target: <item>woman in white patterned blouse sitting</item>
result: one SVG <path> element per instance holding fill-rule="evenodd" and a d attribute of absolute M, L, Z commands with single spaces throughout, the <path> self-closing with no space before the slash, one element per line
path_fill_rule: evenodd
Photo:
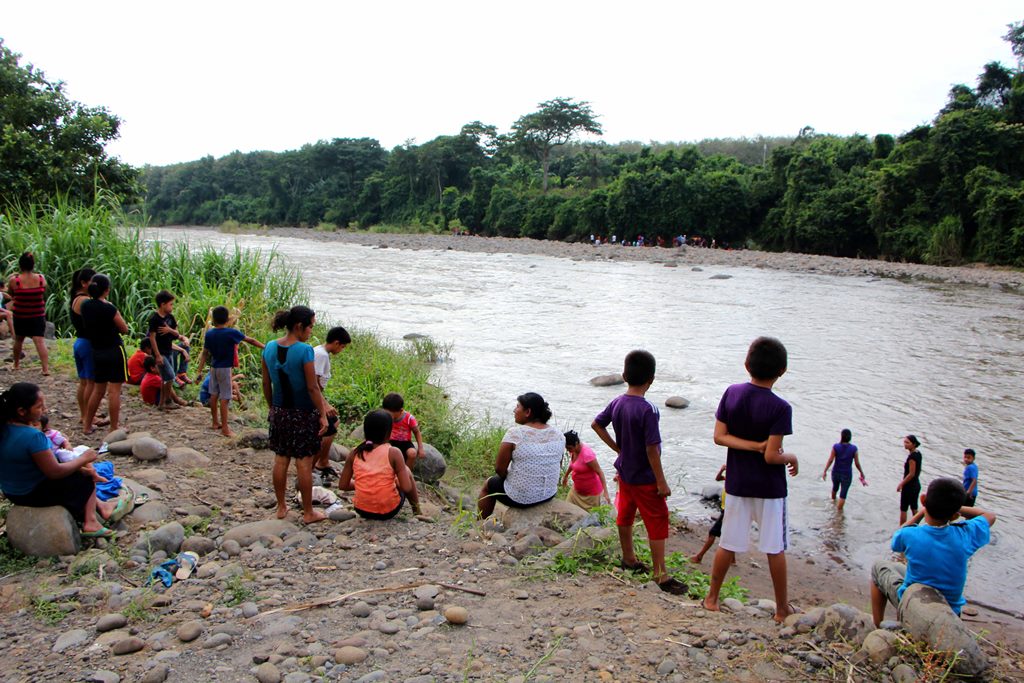
<path fill-rule="evenodd" d="M 526 508 L 551 500 L 557 493 L 565 442 L 561 431 L 547 424 L 553 414 L 541 395 L 531 392 L 519 396 L 513 413 L 516 424 L 503 436 L 495 464 L 496 475 L 487 480 L 478 498 L 478 510 L 481 518 L 490 517 L 497 501 L 509 507 Z"/>

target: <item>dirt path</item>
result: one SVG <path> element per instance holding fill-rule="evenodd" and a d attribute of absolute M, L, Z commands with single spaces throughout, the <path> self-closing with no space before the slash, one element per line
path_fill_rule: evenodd
<path fill-rule="evenodd" d="M 358 518 L 303 527 L 294 512 L 284 524 L 272 520 L 271 452 L 250 448 L 210 432 L 206 410 L 188 407 L 165 416 L 147 408 L 128 390 L 124 399 L 128 430 L 149 432 L 170 447 L 189 447 L 209 461 L 191 456 L 144 463 L 127 456 L 112 457 L 117 473 L 152 489 L 153 499 L 127 518 L 116 546 L 79 555 L 73 562 L 40 562 L 36 569 L 0 579 L 2 681 L 311 681 L 598 681 L 687 680 L 782 681 L 830 680 L 849 666 L 850 648 L 795 626 L 783 629 L 771 622 L 771 606 L 757 601 L 771 595 L 764 558 L 745 557 L 733 572 L 750 591 L 751 602 L 731 613 L 713 614 L 618 573 L 566 576 L 531 568 L 508 552 L 514 537 L 487 532 L 459 513 L 438 490 L 427 491 L 429 523 L 404 514 L 389 522 L 367 522 Z M 185 546 L 205 550 L 196 574 L 162 591 L 145 588 L 148 570 L 159 558 L 139 558 L 138 532 L 178 521 L 190 530 Z M 866 578 L 830 561 L 827 567 L 795 556 L 790 562 L 791 596 L 803 609 L 842 601 L 866 610 Z M 58 373 L 42 379 L 32 358 L 22 371 L 0 370 L 0 387 L 15 381 L 35 381 L 44 388 L 53 423 L 75 443 L 88 443 L 75 428 L 74 384 Z M 1018 653 L 988 647 L 1004 680 L 1023 675 L 1020 622 L 983 610 L 969 622 L 992 641 L 1017 647 Z M 672 534 L 669 549 L 692 553 L 699 546 L 707 530 L 679 527 Z M 857 680 L 881 679 L 888 670 L 857 665 Z M 452 625 L 444 617 L 453 606 L 465 609 L 466 625 Z M 367 591 L 314 609 L 287 610 L 359 591 Z"/>

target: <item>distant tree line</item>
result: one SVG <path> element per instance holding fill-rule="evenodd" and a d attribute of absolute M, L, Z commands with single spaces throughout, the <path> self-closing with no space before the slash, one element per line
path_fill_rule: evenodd
<path fill-rule="evenodd" d="M 581 141 L 581 134 L 600 135 L 603 127 L 587 102 L 556 97 L 515 121 L 507 134 L 475 120 L 454 134 L 384 150 L 376 140 L 339 138 L 281 153 L 253 152 L 141 170 L 146 212 L 158 224 L 219 224 L 230 220 L 268 225 L 336 225 L 417 224 L 482 234 L 571 240 L 614 234 L 621 240 L 698 235 L 722 245 L 948 264 L 970 261 L 1024 265 L 1024 24 L 1018 21 L 1005 36 L 1017 60 L 1015 67 L 987 63 L 973 86 L 957 84 L 932 122 L 898 136 L 825 136 L 808 127 L 792 138 L 708 140 L 692 144 Z M 0 43 L 0 194 L 7 203 L 43 202 L 57 194 L 88 203 L 102 187 L 129 201 L 137 189 L 136 170 L 104 155 L 104 144 L 117 136 L 119 120 L 101 108 L 90 108 L 65 98 L 62 84 L 48 81 Z"/>

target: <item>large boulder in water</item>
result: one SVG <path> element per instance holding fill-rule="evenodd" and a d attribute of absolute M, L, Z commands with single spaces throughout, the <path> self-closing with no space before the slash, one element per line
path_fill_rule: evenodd
<path fill-rule="evenodd" d="M 956 657 L 953 667 L 954 672 L 963 676 L 972 677 L 980 675 L 989 665 L 988 659 L 971 632 L 952 610 L 942 594 L 932 587 L 921 584 L 913 584 L 905 590 L 899 605 L 899 617 L 904 628 L 912 637 L 925 642 L 934 650 L 949 653 Z"/>
<path fill-rule="evenodd" d="M 68 511 L 62 506 L 42 507 L 31 507 L 15 505 L 9 511 L 6 518 L 6 530 L 12 546 L 26 555 L 38 557 L 48 557 L 77 554 L 81 549 L 81 537 L 76 522 Z"/>
<path fill-rule="evenodd" d="M 724 485 L 717 483 L 714 483 L 703 486 L 701 490 L 701 498 L 704 500 L 720 500 L 724 489 Z"/>
<path fill-rule="evenodd" d="M 685 398 L 677 396 L 673 396 L 666 399 L 665 406 L 676 409 L 683 409 L 687 408 L 690 404 L 689 400 Z"/>
<path fill-rule="evenodd" d="M 413 470 L 414 477 L 419 480 L 429 484 L 433 484 L 440 480 L 445 473 L 447 465 L 444 457 L 437 449 L 430 444 L 424 442 L 423 449 L 424 458 L 417 458 L 414 463 Z"/>
<path fill-rule="evenodd" d="M 597 376 L 590 379 L 590 383 L 594 386 L 603 387 L 620 385 L 624 383 L 624 379 L 620 373 L 615 373 L 613 374 L 609 374 Z"/>

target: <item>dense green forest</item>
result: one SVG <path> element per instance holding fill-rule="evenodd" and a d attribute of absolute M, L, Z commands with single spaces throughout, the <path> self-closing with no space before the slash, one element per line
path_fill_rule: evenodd
<path fill-rule="evenodd" d="M 554 99 L 516 121 L 508 134 L 498 135 L 496 127 L 473 121 L 454 134 L 386 150 L 372 139 L 334 139 L 283 153 L 256 152 L 144 170 L 147 213 L 158 223 L 217 224 L 227 220 L 272 225 L 334 225 L 417 224 L 465 229 L 479 234 L 564 239 L 614 234 L 625 239 L 697 235 L 733 246 L 949 264 L 968 260 L 1024 265 L 1024 72 L 1019 61 L 1015 69 L 993 62 L 985 65 L 974 86 L 956 85 L 932 122 L 900 135 L 822 135 L 807 127 L 792 139 L 710 140 L 695 144 L 660 144 L 579 142 L 579 133 L 601 134 L 599 120 L 586 102 Z M 1024 58 L 1023 24 L 1013 24 L 1006 36 L 1017 58 Z"/>

